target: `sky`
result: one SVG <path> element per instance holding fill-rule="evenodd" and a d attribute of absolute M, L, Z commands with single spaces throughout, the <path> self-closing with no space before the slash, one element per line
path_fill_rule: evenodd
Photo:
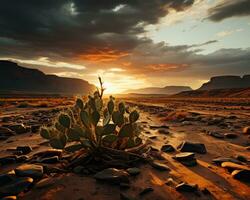
<path fill-rule="evenodd" d="M 38 69 L 48 74 L 55 74 L 59 76 L 80 78 L 97 85 L 99 75 L 104 80 L 107 93 L 121 93 L 127 90 L 153 86 L 162 87 L 170 85 L 177 85 L 190 86 L 194 89 L 200 88 L 201 84 L 208 81 L 212 76 L 227 75 L 239 75 L 250 74 L 250 0 L 106 0 L 21 0 L 2 0 L 0 8 L 0 59 L 15 61 L 23 66 Z"/>

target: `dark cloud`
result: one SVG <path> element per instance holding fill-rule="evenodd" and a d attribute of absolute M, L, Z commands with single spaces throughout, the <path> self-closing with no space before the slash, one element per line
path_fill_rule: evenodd
<path fill-rule="evenodd" d="M 24 45 L 15 46 L 6 44 L 0 48 L 1 54 L 12 55 L 35 57 L 40 56 L 71 58 L 83 54 L 87 54 L 93 51 L 107 49 L 114 49 L 119 52 L 129 51 L 138 45 L 144 42 L 144 40 L 138 39 L 136 35 L 144 32 L 144 25 L 157 23 L 160 18 L 167 15 L 169 9 L 174 9 L 177 11 L 181 11 L 189 7 L 193 4 L 194 0 L 100 0 L 45 0 L 41 1 L 27 0 L 23 1 L 17 0 L 6 0 L 1 1 L 0 12 L 0 37 L 15 41 Z"/>
<path fill-rule="evenodd" d="M 248 0 L 227 0 L 229 1 L 224 1 L 224 2 L 217 5 L 216 6 L 209 9 L 209 19 L 216 22 L 223 20 L 227 18 L 234 17 L 246 16 L 250 15 L 250 1 Z"/>

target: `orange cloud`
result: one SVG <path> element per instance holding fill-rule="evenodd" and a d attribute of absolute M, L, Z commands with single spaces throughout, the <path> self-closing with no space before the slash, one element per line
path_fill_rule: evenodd
<path fill-rule="evenodd" d="M 188 65 L 186 64 L 180 64 L 168 63 L 165 63 L 161 64 L 153 64 L 147 65 L 147 68 L 151 70 L 160 71 L 172 70 L 186 68 L 184 67 L 188 67 Z"/>
<path fill-rule="evenodd" d="M 88 61 L 94 63 L 111 62 L 117 61 L 118 60 L 123 57 L 127 56 L 131 53 L 125 52 L 123 52 L 107 48 L 105 48 L 101 50 L 97 50 L 95 49 L 90 51 L 84 54 L 79 56 L 79 59 L 86 61 Z"/>

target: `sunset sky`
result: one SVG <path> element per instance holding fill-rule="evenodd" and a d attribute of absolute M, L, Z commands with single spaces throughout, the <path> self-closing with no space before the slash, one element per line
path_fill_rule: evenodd
<path fill-rule="evenodd" d="M 250 0 L 35 0 L 2 0 L 0 8 L 0 59 L 17 61 L 20 65 L 39 69 L 46 73 L 55 74 L 60 76 L 81 78 L 95 84 L 99 75 L 104 79 L 108 93 L 118 93 L 130 89 L 155 86 L 180 85 L 190 86 L 195 89 L 208 80 L 211 76 L 222 75 L 237 75 L 250 74 Z"/>

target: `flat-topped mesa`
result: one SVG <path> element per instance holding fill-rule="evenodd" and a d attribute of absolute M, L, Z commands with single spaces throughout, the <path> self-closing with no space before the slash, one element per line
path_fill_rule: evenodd
<path fill-rule="evenodd" d="M 95 90 L 95 86 L 82 79 L 71 78 L 59 77 L 55 75 L 48 75 L 36 69 L 27 68 L 19 66 L 18 64 L 10 61 L 2 60 L 0 62 L 0 92 L 9 93 L 18 93 L 22 92 L 27 93 L 42 93 L 65 94 L 88 94 Z"/>
<path fill-rule="evenodd" d="M 245 75 L 242 77 L 238 76 L 234 76 L 230 75 L 228 76 L 216 76 L 211 78 L 209 82 L 203 84 L 199 89 L 200 90 L 205 90 L 220 89 L 237 88 L 246 88 L 250 87 L 250 75 Z"/>

